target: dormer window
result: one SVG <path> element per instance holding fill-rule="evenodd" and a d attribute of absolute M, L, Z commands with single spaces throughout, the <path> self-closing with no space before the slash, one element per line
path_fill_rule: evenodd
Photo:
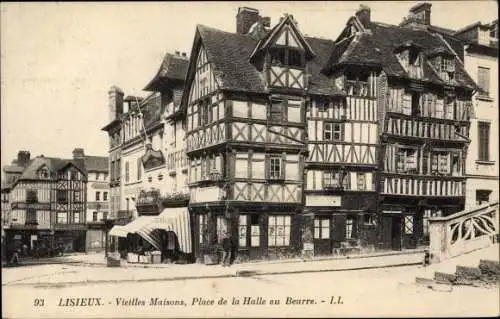
<path fill-rule="evenodd" d="M 270 49 L 271 60 L 271 64 L 280 66 L 299 67 L 297 68 L 304 67 L 305 62 L 304 58 L 304 54 L 302 50 L 296 48 L 280 47 Z"/>
<path fill-rule="evenodd" d="M 48 170 L 45 168 L 41 168 L 43 169 L 40 169 L 38 173 L 38 177 L 41 179 L 46 179 L 50 178 L 50 174 Z"/>
<path fill-rule="evenodd" d="M 348 95 L 357 96 L 369 96 L 368 77 L 369 77 L 368 72 L 364 71 L 354 72 L 356 71 L 348 71 L 345 75 L 345 90 Z"/>
<path fill-rule="evenodd" d="M 443 57 L 441 58 L 440 69 L 440 73 L 443 80 L 447 82 L 450 82 L 454 81 L 455 73 L 455 62 L 453 58 L 451 57 Z"/>
<path fill-rule="evenodd" d="M 396 48 L 396 53 L 399 60 L 401 64 L 408 73 L 409 77 L 418 79 L 422 78 L 423 74 L 422 61 L 421 52 L 421 48 L 417 45 L 412 42 L 408 42 Z"/>

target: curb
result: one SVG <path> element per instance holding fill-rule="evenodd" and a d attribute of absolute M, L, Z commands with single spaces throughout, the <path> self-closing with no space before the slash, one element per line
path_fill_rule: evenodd
<path fill-rule="evenodd" d="M 416 249 L 414 250 L 401 252 L 401 251 L 390 252 L 377 254 L 367 254 L 347 256 L 331 256 L 319 257 L 309 260 L 296 259 L 290 260 L 282 260 L 262 261 L 246 262 L 237 265 L 260 265 L 276 264 L 299 263 L 321 262 L 323 261 L 342 260 L 357 259 L 382 257 L 404 255 L 411 255 L 420 254 L 424 253 L 424 249 Z M 107 267 L 105 262 L 100 263 L 96 262 L 74 261 L 69 261 L 67 262 L 58 262 L 55 264 L 65 264 L 63 263 L 74 264 L 92 266 L 100 266 Z M 121 266 L 121 268 L 140 268 L 163 269 L 169 267 L 160 266 L 156 266 L 149 264 L 135 264 L 134 263 L 125 266 Z"/>
<path fill-rule="evenodd" d="M 367 266 L 347 268 L 331 269 L 299 270 L 274 272 L 260 272 L 256 271 L 247 275 L 238 275 L 238 272 L 230 274 L 199 276 L 185 276 L 158 278 L 136 279 L 112 280 L 91 280 L 56 283 L 51 283 L 47 282 L 43 283 L 22 283 L 2 284 L 2 286 L 31 286 L 35 288 L 61 288 L 68 286 L 94 284 L 109 284 L 111 283 L 116 284 L 120 283 L 141 282 L 164 281 L 174 281 L 208 279 L 230 278 L 237 277 L 242 278 L 247 277 L 254 277 L 272 275 L 299 274 L 304 273 L 312 273 L 327 272 L 346 271 L 363 270 L 402 267 L 407 266 L 421 265 L 421 262 L 410 262 L 406 263 L 392 264 L 377 266 Z"/>

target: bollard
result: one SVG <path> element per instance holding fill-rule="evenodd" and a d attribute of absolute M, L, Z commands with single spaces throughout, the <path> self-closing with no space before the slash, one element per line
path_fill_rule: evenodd
<path fill-rule="evenodd" d="M 424 256 L 423 265 L 424 267 L 430 264 L 430 253 L 428 249 L 425 249 L 424 252 Z"/>

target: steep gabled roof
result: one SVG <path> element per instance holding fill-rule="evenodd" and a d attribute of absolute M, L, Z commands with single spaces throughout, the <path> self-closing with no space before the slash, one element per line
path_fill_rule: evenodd
<path fill-rule="evenodd" d="M 168 53 L 167 53 L 164 58 L 160 67 L 158 71 L 152 80 L 148 83 L 144 89 L 146 91 L 162 91 L 166 87 L 168 82 L 171 81 L 183 82 L 185 80 L 189 59 L 185 57 Z"/>
<path fill-rule="evenodd" d="M 144 100 L 141 104 L 141 110 L 143 114 L 144 125 L 146 129 L 148 129 L 153 126 L 161 122 L 162 107 L 161 104 L 161 94 L 156 92 L 151 94 L 147 97 Z"/>
<path fill-rule="evenodd" d="M 455 56 L 454 51 L 443 39 L 436 35 L 431 34 L 428 30 L 418 30 L 375 22 L 370 22 L 370 32 L 365 32 L 358 34 L 351 39 L 347 39 L 337 43 L 330 57 L 328 64 L 325 68 L 325 72 L 330 71 L 343 64 L 351 64 L 380 66 L 389 76 L 407 78 L 408 75 L 399 61 L 395 53 L 395 49 L 409 41 L 415 46 L 422 48 L 425 55 L 436 49 L 440 50 L 444 53 Z M 468 75 L 460 63 L 456 63 L 456 74 L 455 78 L 457 85 L 471 89 L 477 88 L 474 82 Z M 427 60 L 424 64 L 424 80 L 444 84 Z"/>
<path fill-rule="evenodd" d="M 222 31 L 201 25 L 198 25 L 194 48 L 198 38 L 206 53 L 208 60 L 211 63 L 216 81 L 220 89 L 226 90 L 259 93 L 267 93 L 264 75 L 251 62 L 249 58 L 257 45 L 258 41 L 249 35 L 244 35 Z M 333 42 L 329 40 L 307 37 L 305 39 L 315 54 L 314 58 L 308 62 L 309 70 L 311 74 L 310 83 L 310 92 L 319 94 L 334 95 L 342 94 L 340 90 L 320 72 L 323 64 L 327 61 Z"/>
<path fill-rule="evenodd" d="M 308 57 L 312 58 L 315 54 L 313 49 L 297 27 L 292 15 L 286 15 L 278 24 L 269 31 L 263 39 L 259 41 L 250 55 L 251 60 L 260 50 L 264 49 L 272 43 L 276 38 L 285 25 L 289 25 L 292 30 L 297 36 L 298 40 L 305 50 Z"/>
<path fill-rule="evenodd" d="M 86 174 L 86 170 L 82 161 L 65 159 L 50 157 L 39 156 L 34 158 L 32 162 L 27 166 L 21 175 L 18 180 L 35 180 L 39 179 L 37 174 L 40 168 L 46 166 L 51 173 L 55 173 L 62 169 L 71 164 L 78 168 L 82 173 Z"/>

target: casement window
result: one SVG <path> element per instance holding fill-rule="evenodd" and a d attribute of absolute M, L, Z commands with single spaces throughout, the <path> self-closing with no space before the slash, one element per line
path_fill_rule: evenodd
<path fill-rule="evenodd" d="M 375 215 L 371 214 L 364 214 L 363 217 L 363 223 L 366 225 L 376 225 L 376 220 Z"/>
<path fill-rule="evenodd" d="M 356 96 L 360 96 L 364 97 L 369 95 L 369 87 L 368 80 L 369 74 L 366 72 L 346 72 L 345 76 L 345 83 L 344 87 L 348 95 Z"/>
<path fill-rule="evenodd" d="M 200 111 L 200 125 L 206 125 L 212 122 L 211 106 L 209 100 L 204 100 L 204 101 L 200 103 L 199 107 Z M 175 134 L 175 127 L 173 127 L 174 133 L 172 134 Z"/>
<path fill-rule="evenodd" d="M 489 202 L 490 198 L 491 190 L 476 190 L 476 195 L 475 193 L 476 199 L 476 205 L 481 205 Z"/>
<path fill-rule="evenodd" d="M 431 158 L 431 172 L 433 173 L 437 172 L 441 174 L 449 174 L 450 172 L 450 153 L 446 152 L 433 152 Z"/>
<path fill-rule="evenodd" d="M 107 220 L 108 218 L 108 212 L 103 212 L 103 216 L 102 220 Z"/>
<path fill-rule="evenodd" d="M 460 176 L 462 175 L 461 168 L 462 170 L 461 164 L 460 153 L 454 152 L 452 152 L 451 155 L 452 176 Z"/>
<path fill-rule="evenodd" d="M 66 224 L 68 223 L 68 219 L 67 216 L 68 216 L 66 212 L 57 212 L 56 219 L 58 224 Z"/>
<path fill-rule="evenodd" d="M 198 220 L 199 238 L 199 242 L 200 244 L 204 243 L 208 243 L 209 240 L 207 232 L 208 227 L 207 218 L 207 214 L 201 214 L 199 215 L 198 216 Z"/>
<path fill-rule="evenodd" d="M 250 241 L 251 247 L 259 247 L 260 245 L 260 234 L 259 215 L 250 215 Z"/>
<path fill-rule="evenodd" d="M 422 113 L 422 106 L 421 108 L 422 101 L 422 97 L 420 93 L 418 92 L 412 92 L 411 95 L 411 110 L 409 110 L 409 115 L 418 116 L 420 116 Z"/>
<path fill-rule="evenodd" d="M 327 188 L 340 189 L 346 190 L 350 189 L 350 174 L 349 172 L 337 171 L 332 171 L 328 172 L 323 172 L 323 188 Z"/>
<path fill-rule="evenodd" d="M 217 216 L 216 220 L 217 240 L 220 243 L 224 235 L 227 231 L 227 226 L 226 219 L 222 216 Z"/>
<path fill-rule="evenodd" d="M 330 237 L 330 219 L 328 218 L 315 218 L 314 223 L 314 239 L 329 239 Z"/>
<path fill-rule="evenodd" d="M 304 66 L 304 52 L 301 50 L 295 48 L 283 47 L 270 48 L 271 64 L 281 66 L 297 67 L 299 68 Z"/>
<path fill-rule="evenodd" d="M 142 161 L 141 159 L 137 159 L 137 179 L 138 181 L 141 180 L 142 176 Z"/>
<path fill-rule="evenodd" d="M 37 193 L 37 191 L 35 190 L 27 190 L 26 193 L 26 202 L 30 203 L 34 203 L 38 202 Z"/>
<path fill-rule="evenodd" d="M 74 204 L 75 203 L 77 203 L 82 202 L 81 193 L 80 191 L 76 190 L 74 191 L 73 192 L 73 196 L 72 196 Z"/>
<path fill-rule="evenodd" d="M 490 123 L 488 122 L 478 122 L 478 145 L 479 145 L 478 149 L 479 153 L 478 156 L 478 160 L 483 161 L 488 161 L 490 160 L 489 151 L 490 129 Z"/>
<path fill-rule="evenodd" d="M 451 82 L 454 80 L 455 72 L 455 60 L 451 57 L 443 57 L 445 56 L 441 57 L 440 69 L 440 73 L 443 80 L 447 82 Z"/>
<path fill-rule="evenodd" d="M 418 170 L 417 165 L 417 150 L 409 148 L 399 148 L 396 153 L 396 168 L 398 173 L 417 173 Z"/>
<path fill-rule="evenodd" d="M 366 173 L 362 173 L 358 172 L 357 175 L 357 189 L 358 191 L 362 191 L 366 190 L 367 187 L 366 182 Z"/>
<path fill-rule="evenodd" d="M 38 176 L 41 179 L 46 179 L 50 178 L 50 174 L 48 170 L 45 168 L 44 168 L 40 170 L 39 169 Z"/>
<path fill-rule="evenodd" d="M 431 210 L 429 209 L 425 210 L 424 209 L 423 218 L 422 216 L 423 235 L 424 239 L 428 240 L 429 238 L 429 219 L 431 216 Z"/>
<path fill-rule="evenodd" d="M 100 201 L 100 192 L 98 191 L 96 192 L 95 193 L 95 199 L 96 201 Z"/>
<path fill-rule="evenodd" d="M 283 100 L 273 100 L 270 105 L 269 118 L 270 121 L 279 121 L 279 122 L 288 120 L 287 119 L 286 112 L 287 102 Z"/>
<path fill-rule="evenodd" d="M 34 209 L 27 209 L 26 212 L 26 224 L 36 224 L 37 222 L 36 210 Z"/>
<path fill-rule="evenodd" d="M 444 118 L 447 119 L 454 119 L 455 107 L 455 98 L 452 96 L 445 96 L 444 101 Z"/>
<path fill-rule="evenodd" d="M 347 216 L 346 220 L 345 229 L 345 239 L 351 239 L 355 237 L 355 231 L 354 231 L 356 219 L 354 216 Z"/>
<path fill-rule="evenodd" d="M 65 190 L 57 190 L 56 195 L 56 199 L 57 203 L 61 203 L 63 204 L 68 202 L 68 192 Z"/>
<path fill-rule="evenodd" d="M 284 179 L 285 175 L 284 174 L 284 160 L 282 156 L 278 155 L 273 155 L 268 157 L 267 162 L 268 160 L 267 167 L 267 179 L 274 180 L 280 180 Z"/>
<path fill-rule="evenodd" d="M 325 142 L 326 141 L 341 141 L 343 140 L 344 132 L 344 124 L 342 123 L 338 123 L 324 122 L 324 126 L 323 133 Z"/>
<path fill-rule="evenodd" d="M 239 224 L 238 229 L 239 247 L 246 247 L 247 245 L 247 226 L 248 228 L 247 221 L 247 215 L 240 214 L 239 217 Z"/>
<path fill-rule="evenodd" d="M 98 220 L 98 212 L 94 211 L 92 216 L 92 220 L 93 222 L 97 222 Z"/>
<path fill-rule="evenodd" d="M 103 201 L 107 201 L 108 199 L 108 192 L 103 192 Z"/>
<path fill-rule="evenodd" d="M 77 224 L 80 223 L 80 214 L 77 212 L 76 211 L 73 215 L 73 223 Z"/>
<path fill-rule="evenodd" d="M 414 232 L 414 216 L 412 215 L 405 215 L 404 218 L 404 233 L 407 234 L 413 234 Z"/>
<path fill-rule="evenodd" d="M 479 94 L 483 96 L 489 96 L 490 76 L 490 69 L 485 67 L 478 67 L 478 83 L 480 90 L 479 89 Z"/>
<path fill-rule="evenodd" d="M 125 182 L 129 182 L 129 162 L 126 162 L 125 165 Z"/>
<path fill-rule="evenodd" d="M 78 172 L 75 170 L 71 170 L 70 173 L 70 179 L 73 180 L 77 180 L 78 178 Z"/>
<path fill-rule="evenodd" d="M 277 215 L 275 216 L 269 216 L 268 223 L 268 246 L 270 247 L 285 246 L 289 246 L 290 235 L 291 221 L 291 216 Z"/>

